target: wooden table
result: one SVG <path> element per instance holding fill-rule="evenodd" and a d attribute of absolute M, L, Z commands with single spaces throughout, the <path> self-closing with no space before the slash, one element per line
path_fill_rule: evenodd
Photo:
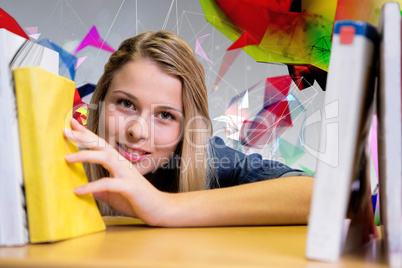
<path fill-rule="evenodd" d="M 387 267 L 383 251 L 381 249 L 382 240 L 379 239 L 359 250 L 343 255 L 341 260 L 336 263 L 326 263 L 305 260 L 305 246 L 307 230 L 307 226 L 283 226 L 196 228 L 160 228 L 150 227 L 135 219 L 104 217 L 107 227 L 106 231 L 51 244 L 32 244 L 21 247 L 0 248 L 0 267 L 307 267 L 311 268 L 326 267 Z"/>

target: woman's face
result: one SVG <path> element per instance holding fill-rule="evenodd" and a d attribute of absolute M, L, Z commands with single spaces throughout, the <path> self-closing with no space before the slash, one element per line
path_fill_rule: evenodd
<path fill-rule="evenodd" d="M 99 124 L 99 134 L 125 158 L 131 162 L 143 176 L 155 170 L 169 162 L 181 138 L 181 133 L 183 117 L 182 84 L 178 78 L 163 73 L 152 61 L 132 61 L 125 64 L 115 75 L 106 94 Z"/>

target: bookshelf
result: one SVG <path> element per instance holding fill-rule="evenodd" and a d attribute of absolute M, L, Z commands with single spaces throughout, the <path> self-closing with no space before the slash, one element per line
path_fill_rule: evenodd
<path fill-rule="evenodd" d="M 189 228 L 158 228 L 146 226 L 139 220 L 128 218 L 103 217 L 107 227 L 106 231 L 89 235 L 52 244 L 32 244 L 21 247 L 7 248 L 0 248 L 0 267 L 7 267 L 172 267 L 307 267 L 311 268 L 320 267 L 387 267 L 385 256 L 381 248 L 383 243 L 381 237 L 364 247 L 343 255 L 337 263 L 326 263 L 307 260 L 304 255 L 307 235 L 307 226 L 280 226 Z"/>

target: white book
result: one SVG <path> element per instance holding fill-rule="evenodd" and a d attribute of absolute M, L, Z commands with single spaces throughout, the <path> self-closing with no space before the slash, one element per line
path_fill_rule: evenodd
<path fill-rule="evenodd" d="M 24 186 L 19 138 L 18 119 L 12 73 L 12 69 L 18 67 L 39 66 L 53 73 L 58 74 L 59 58 L 58 53 L 19 36 L 4 29 L 0 29 L 0 149 L 0 246 L 16 246 L 23 245 L 29 242 L 27 219 L 24 192 Z"/>
<path fill-rule="evenodd" d="M 383 238 L 385 242 L 385 246 L 388 262 L 391 267 L 402 267 L 402 232 L 401 234 L 402 223 L 402 154 L 401 81 L 401 19 L 399 2 L 390 2 L 383 5 L 379 21 L 378 28 L 380 34 L 379 63 L 379 82 L 377 103 L 378 123 L 378 132 L 379 186 L 380 210 Z"/>
<path fill-rule="evenodd" d="M 306 251 L 306 258 L 323 261 L 337 261 L 343 252 L 370 240 L 371 236 L 365 231 L 370 230 L 375 236 L 375 227 L 372 213 L 370 183 L 367 171 L 366 139 L 367 139 L 374 92 L 374 77 L 376 45 L 378 41 L 376 28 L 366 22 L 354 21 L 337 21 L 334 26 L 332 45 L 323 112 L 322 117 L 320 139 L 320 151 L 317 163 L 308 228 Z"/>

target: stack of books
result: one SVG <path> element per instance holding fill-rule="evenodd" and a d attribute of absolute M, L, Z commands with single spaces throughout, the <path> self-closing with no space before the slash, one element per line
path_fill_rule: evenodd
<path fill-rule="evenodd" d="M 0 246 L 18 246 L 32 243 L 53 242 L 104 230 L 105 226 L 92 195 L 78 196 L 74 194 L 73 189 L 88 182 L 82 164 L 67 164 L 64 158 L 66 154 L 77 152 L 77 146 L 64 138 L 62 128 L 70 128 L 69 121 L 72 115 L 72 107 L 76 83 L 58 75 L 59 57 L 58 53 L 28 40 L 5 29 L 0 29 L 0 178 Z"/>
<path fill-rule="evenodd" d="M 323 111 L 325 115 L 321 126 L 320 148 L 327 148 L 318 161 L 310 214 L 306 250 L 306 255 L 308 259 L 337 262 L 342 253 L 365 244 L 378 235 L 374 222 L 368 169 L 369 164 L 367 139 L 374 106 L 378 117 L 379 199 L 383 237 L 389 266 L 402 267 L 402 146 L 401 101 L 401 16 L 399 3 L 389 2 L 383 5 L 378 27 L 359 21 L 337 21 L 334 26 L 331 55 L 327 83 L 327 87 Z"/>

